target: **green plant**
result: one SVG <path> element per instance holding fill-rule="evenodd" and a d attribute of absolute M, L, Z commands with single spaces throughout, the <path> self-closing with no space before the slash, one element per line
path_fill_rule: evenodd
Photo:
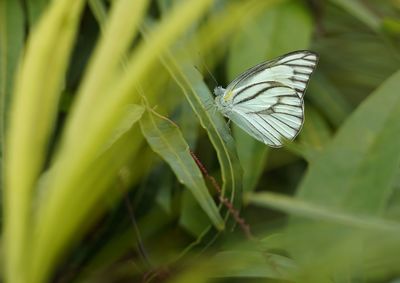
<path fill-rule="evenodd" d="M 25 1 L 0 0 L 0 75 L 1 109 L 0 131 L 3 222 L 2 252 L 3 278 L 5 282 L 209 282 L 274 282 L 278 281 L 315 282 L 389 282 L 399 276 L 399 189 L 400 89 L 399 7 L 396 1 L 278 1 L 213 1 L 209 0 L 169 1 L 124 0 L 112 1 L 91 0 Z M 202 70 L 207 65 L 224 85 L 250 66 L 290 51 L 308 48 L 318 52 L 321 59 L 306 95 L 306 120 L 300 137 L 281 150 L 270 149 L 251 138 L 234 125 L 229 125 L 213 107 L 212 82 Z"/>

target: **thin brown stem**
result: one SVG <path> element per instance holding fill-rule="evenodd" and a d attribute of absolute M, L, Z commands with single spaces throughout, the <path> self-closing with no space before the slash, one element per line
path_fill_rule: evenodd
<path fill-rule="evenodd" d="M 254 239 L 254 237 L 251 232 L 250 225 L 246 223 L 245 219 L 240 216 L 239 212 L 233 205 L 229 199 L 223 196 L 222 191 L 220 186 L 214 177 L 210 175 L 205 167 L 201 162 L 197 156 L 190 150 L 189 150 L 192 157 L 196 163 L 203 175 L 209 180 L 211 184 L 214 188 L 218 195 L 219 201 L 227 208 L 229 212 L 233 217 L 236 222 L 244 233 L 247 239 Z"/>

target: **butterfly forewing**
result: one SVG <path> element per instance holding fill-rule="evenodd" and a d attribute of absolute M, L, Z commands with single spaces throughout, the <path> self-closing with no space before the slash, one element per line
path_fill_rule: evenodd
<path fill-rule="evenodd" d="M 255 138 L 271 146 L 276 147 L 282 146 L 284 140 L 293 140 L 297 135 L 301 129 L 304 120 L 303 97 L 310 77 L 317 63 L 318 57 L 315 53 L 308 51 L 296 51 L 280 57 L 274 60 L 259 64 L 246 71 L 236 79 L 229 84 L 223 95 L 223 103 L 221 107 L 229 107 L 229 111 L 223 113 L 239 126 Z"/>
<path fill-rule="evenodd" d="M 277 82 L 293 88 L 297 91 L 299 96 L 303 97 L 310 77 L 318 61 L 318 55 L 309 51 L 296 51 L 280 57 L 274 60 L 262 63 L 253 67 L 246 71 L 236 79 L 232 83 L 228 85 L 227 90 L 233 90 L 260 82 L 271 81 Z"/>

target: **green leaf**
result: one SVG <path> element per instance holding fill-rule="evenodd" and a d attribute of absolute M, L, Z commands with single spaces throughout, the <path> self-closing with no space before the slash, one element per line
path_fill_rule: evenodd
<path fill-rule="evenodd" d="M 399 169 L 393 183 L 393 193 L 390 197 L 390 200 L 386 209 L 384 216 L 389 219 L 393 219 L 399 221 L 400 219 L 400 169 Z"/>
<path fill-rule="evenodd" d="M 187 101 L 182 101 L 181 105 L 180 106 L 180 112 L 178 117 L 177 117 L 182 133 L 185 137 L 186 140 L 191 148 L 195 148 L 196 147 L 199 136 L 199 122 L 191 107 Z"/>
<path fill-rule="evenodd" d="M 105 23 L 101 22 L 105 19 L 99 14 L 99 24 L 103 31 L 102 36 L 91 58 L 86 73 L 78 91 L 77 101 L 73 110 L 75 115 L 71 115 L 66 132 L 66 140 L 78 136 L 87 131 L 85 126 L 89 127 L 91 119 L 96 111 L 103 100 L 102 98 L 107 95 L 113 80 L 115 76 L 109 75 L 119 71 L 122 60 L 128 51 L 132 43 L 132 39 L 138 34 L 138 27 L 144 16 L 149 1 L 142 0 L 133 2 L 129 1 L 114 2 L 110 13 L 109 20 Z M 100 3 L 92 1 L 91 7 L 100 14 L 101 7 Z"/>
<path fill-rule="evenodd" d="M 296 264 L 293 260 L 283 256 L 272 254 L 258 249 L 260 248 L 249 247 L 247 250 L 241 249 L 222 251 L 211 257 L 201 257 L 189 269 L 174 277 L 170 282 L 210 282 L 219 281 L 218 278 L 222 278 L 230 282 L 229 278 L 234 278 L 242 282 L 253 281 L 249 279 L 258 279 L 267 279 L 289 280 L 293 278 L 292 276 L 297 270 Z"/>
<path fill-rule="evenodd" d="M 181 211 L 179 219 L 179 225 L 183 227 L 187 231 L 194 236 L 197 237 L 202 234 L 202 233 L 210 224 L 209 218 L 201 208 L 196 200 L 192 195 L 185 191 L 181 197 Z"/>
<path fill-rule="evenodd" d="M 332 223 L 339 224 L 350 227 L 366 229 L 384 232 L 399 233 L 400 231 L 400 225 L 396 222 L 390 221 L 375 217 L 370 217 L 363 215 L 355 215 L 343 212 L 337 209 L 330 209 L 320 205 L 310 202 L 301 200 L 297 198 L 289 197 L 279 194 L 267 192 L 260 193 L 255 193 L 248 196 L 250 203 L 260 206 L 275 209 L 286 213 L 290 215 Z"/>
<path fill-rule="evenodd" d="M 140 125 L 144 136 L 152 149 L 164 159 L 171 167 L 180 182 L 188 188 L 204 211 L 209 217 L 211 221 L 218 230 L 224 229 L 224 222 L 221 217 L 214 201 L 208 190 L 201 172 L 190 153 L 190 150 L 179 129 L 175 124 L 156 113 L 152 109 L 148 109 L 140 121 Z"/>
<path fill-rule="evenodd" d="M 310 15 L 303 5 L 295 1 L 287 1 L 282 4 L 269 7 L 247 22 L 246 25 L 239 26 L 239 31 L 234 39 L 230 48 L 227 71 L 229 80 L 233 80 L 238 75 L 250 67 L 263 61 L 268 60 L 294 50 L 305 49 L 309 46 L 312 30 L 312 24 Z M 263 171 L 268 150 L 266 145 L 257 141 L 233 124 L 233 131 L 238 153 L 244 172 L 244 191 L 250 191 L 254 190 Z M 292 28 L 296 25 L 296 29 Z"/>
<path fill-rule="evenodd" d="M 380 214 L 385 207 L 392 190 L 393 179 L 398 171 L 400 160 L 400 152 L 397 147 L 400 139 L 400 123 L 398 117 L 400 110 L 400 97 L 397 92 L 400 87 L 400 70 L 387 80 L 362 103 L 339 130 L 331 144 L 327 147 L 311 165 L 297 193 L 298 197 L 329 207 L 342 208 L 348 211 L 354 211 L 372 214 Z"/>
<path fill-rule="evenodd" d="M 174 186 L 176 182 L 176 178 L 171 170 L 163 170 L 163 174 L 160 174 L 160 178 L 163 182 L 157 186 L 159 186 L 159 191 L 157 192 L 156 201 L 159 206 L 168 214 L 172 214 L 174 202 L 173 201 L 173 190 L 175 186 Z M 165 168 L 168 165 L 164 164 Z"/>
<path fill-rule="evenodd" d="M 89 0 L 88 3 L 92 12 L 98 23 L 100 27 L 100 29 L 104 29 L 105 23 L 107 19 L 107 12 L 106 7 L 104 2 L 100 0 Z"/>
<path fill-rule="evenodd" d="M 144 106 L 135 104 L 131 104 L 126 106 L 125 114 L 123 114 L 123 118 L 120 122 L 120 124 L 116 126 L 114 132 L 104 147 L 103 150 L 107 150 L 109 148 L 125 133 L 132 128 L 132 127 L 142 116 L 145 110 Z"/>
<path fill-rule="evenodd" d="M 271 278 L 285 280 L 289 280 L 293 277 L 291 276 L 296 270 L 296 265 L 294 261 L 286 257 L 261 251 L 243 250 L 234 250 L 230 251 L 225 251 L 217 253 L 212 259 L 220 266 L 213 275 L 217 277 L 259 278 Z"/>
<path fill-rule="evenodd" d="M 9 110 L 9 105 L 14 79 L 18 65 L 19 58 L 23 47 L 25 33 L 24 32 L 24 25 L 25 21 L 23 12 L 23 8 L 20 2 L 11 0 L 1 0 L 0 3 L 0 158 L 2 159 L 4 152 L 4 142 Z M 2 169 L 0 169 L 1 173 L 2 175 Z M 1 182 L 2 184 L 2 178 L 0 178 Z"/>
<path fill-rule="evenodd" d="M 25 5 L 26 5 L 30 29 L 32 30 L 39 20 L 41 16 L 47 7 L 50 0 L 37 0 L 33 1 L 27 1 Z"/>

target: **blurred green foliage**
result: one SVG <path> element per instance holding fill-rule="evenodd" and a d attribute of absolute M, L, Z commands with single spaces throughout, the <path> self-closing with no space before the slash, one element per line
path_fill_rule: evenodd
<path fill-rule="evenodd" d="M 313 283 L 394 282 L 399 281 L 400 229 L 400 5 L 398 1 L 346 0 L 234 0 L 136 0 L 54 0 L 26 1 L 0 0 L 0 156 L 2 193 L 1 281 L 12 283 L 61 282 L 309 282 Z M 217 82 L 225 86 L 240 73 L 255 64 L 298 49 L 310 49 L 320 54 L 320 60 L 305 97 L 306 121 L 298 138 L 281 149 L 268 148 L 225 120 L 214 108 L 212 90 Z"/>

